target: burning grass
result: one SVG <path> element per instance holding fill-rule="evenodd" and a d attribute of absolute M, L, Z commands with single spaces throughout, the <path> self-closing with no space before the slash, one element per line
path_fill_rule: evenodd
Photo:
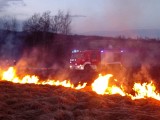
<path fill-rule="evenodd" d="M 150 98 L 150 99 L 131 100 L 129 97 L 117 95 L 99 95 L 92 91 L 78 90 L 63 87 L 59 86 L 39 85 L 29 84 L 16 84 L 8 82 L 1 82 L 0 87 L 0 109 L 1 107 L 0 114 L 0 119 L 28 119 L 32 120 L 34 119 L 45 120 L 43 119 L 50 120 L 50 119 L 57 120 L 95 120 L 99 119 L 116 120 L 122 119 L 129 120 L 134 120 L 132 119 L 141 120 L 158 120 L 160 116 L 160 105 L 159 101 Z"/>
<path fill-rule="evenodd" d="M 159 100 L 160 100 L 160 93 L 157 92 L 156 87 L 152 82 L 152 80 L 150 83 L 146 83 L 140 84 L 142 83 L 135 82 L 133 88 L 132 88 L 135 94 L 136 95 L 133 95 L 129 93 L 124 89 L 123 84 L 116 84 L 118 83 L 122 83 L 115 79 L 113 80 L 116 82 L 112 82 L 113 78 L 112 81 L 110 78 L 114 75 L 110 74 L 104 75 L 99 74 L 99 77 L 93 81 L 93 82 L 90 87 L 92 91 L 97 92 L 95 93 L 103 95 L 108 94 L 118 94 L 122 96 L 127 96 L 131 98 L 133 100 L 138 99 L 149 98 L 153 98 Z M 14 67 L 10 67 L 7 71 L 2 72 L 1 77 L 2 77 L 2 81 L 9 81 L 14 83 L 27 84 L 46 85 L 57 86 L 61 86 L 74 89 L 76 90 L 85 89 L 87 84 L 87 83 L 80 84 L 80 83 L 76 86 L 68 80 L 61 81 L 57 80 L 53 80 L 39 81 L 39 80 L 38 76 L 32 75 L 24 75 L 24 77 L 20 78 L 19 77 L 16 73 L 16 69 Z"/>
<path fill-rule="evenodd" d="M 72 119 L 81 120 L 91 120 L 102 119 L 115 120 L 124 119 L 128 120 L 133 119 L 143 120 L 158 119 L 160 116 L 160 101 L 160 96 L 156 89 L 156 87 L 153 82 L 147 83 L 135 83 L 133 87 L 134 94 L 130 94 L 126 92 L 122 84 L 113 84 L 119 81 L 115 79 L 114 82 L 110 82 L 112 75 L 110 74 L 104 75 L 100 75 L 90 86 L 86 86 L 86 84 L 76 86 L 69 81 L 66 80 L 64 81 L 53 80 L 39 81 L 39 77 L 35 76 L 26 75 L 20 79 L 18 75 L 17 77 L 16 70 L 12 67 L 11 67 L 1 75 L 3 79 L 0 84 L 0 109 L 0 119 L 37 119 L 44 120 L 42 119 L 69 120 L 74 120 Z"/>

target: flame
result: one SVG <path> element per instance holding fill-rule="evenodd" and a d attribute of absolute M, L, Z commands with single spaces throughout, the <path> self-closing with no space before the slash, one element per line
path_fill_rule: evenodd
<path fill-rule="evenodd" d="M 7 70 L 9 71 L 4 72 L 3 75 L 2 80 L 12 81 L 15 76 L 15 71 L 13 67 L 11 67 Z"/>
<path fill-rule="evenodd" d="M 157 92 L 156 89 L 155 85 L 152 82 L 148 83 L 144 83 L 142 84 L 138 83 L 134 83 L 133 90 L 134 90 L 136 94 L 134 95 L 128 94 L 128 93 L 124 91 L 123 86 L 119 87 L 115 85 L 111 86 L 110 84 L 109 86 L 109 79 L 114 75 L 108 74 L 104 76 L 100 75 L 99 76 L 93 83 L 92 86 L 92 90 L 96 92 L 98 94 L 104 95 L 105 94 L 118 94 L 122 96 L 127 96 L 131 97 L 132 100 L 139 99 L 152 98 L 158 100 L 160 100 L 160 93 Z M 114 80 L 117 81 L 119 80 Z"/>
<path fill-rule="evenodd" d="M 32 76 L 28 75 L 24 76 L 21 80 L 18 76 L 17 78 L 16 71 L 13 67 L 11 67 L 6 71 L 4 72 L 2 76 L 2 80 L 11 81 L 9 82 L 24 84 L 28 84 L 26 83 L 30 84 L 33 83 L 31 84 L 36 84 L 41 85 L 39 84 L 44 85 L 49 85 L 60 86 L 67 87 L 75 89 L 81 89 L 85 87 L 87 83 L 82 84 L 84 85 L 78 84 L 78 86 L 77 87 L 73 86 L 75 85 L 73 84 L 69 81 L 65 80 L 64 81 L 54 80 L 48 80 L 43 82 L 39 82 L 39 78 L 37 76 L 33 75 Z"/>
<path fill-rule="evenodd" d="M 153 98 L 159 100 L 160 100 L 160 95 L 157 91 L 156 93 L 156 88 L 154 84 L 152 82 L 151 80 L 151 82 L 147 84 L 148 83 L 139 84 L 141 83 L 135 83 L 133 89 L 136 93 L 135 96 L 131 96 L 132 100 L 146 98 L 150 97 L 148 98 Z"/>
<path fill-rule="evenodd" d="M 122 88 L 120 88 L 116 86 L 111 86 L 113 87 L 109 88 L 109 94 L 120 94 L 121 96 L 125 96 L 125 92 L 123 92 Z"/>
<path fill-rule="evenodd" d="M 104 95 L 105 94 L 119 94 L 123 96 L 125 96 L 125 94 L 122 89 L 116 86 L 113 86 L 109 87 L 109 80 L 113 75 L 112 74 L 108 74 L 104 76 L 103 76 L 100 74 L 98 78 L 93 82 L 91 88 L 92 86 L 92 90 L 96 92 L 98 94 Z"/>
<path fill-rule="evenodd" d="M 33 76 L 27 75 L 20 80 L 17 76 L 16 74 L 16 70 L 12 67 L 10 67 L 7 71 L 3 73 L 2 80 L 6 80 L 14 83 L 19 83 L 23 84 L 28 83 L 33 83 L 37 84 L 39 79 L 38 78 L 37 76 Z"/>
<path fill-rule="evenodd" d="M 132 100 L 139 99 L 152 98 L 158 100 L 160 100 L 160 92 L 159 94 L 156 90 L 156 86 L 152 83 L 152 81 L 149 83 L 141 83 L 143 84 L 138 83 L 134 83 L 133 90 L 135 91 L 135 95 L 127 94 L 129 93 L 125 92 L 122 85 L 119 87 L 115 85 L 110 85 L 109 83 L 110 79 L 113 75 L 112 74 L 108 74 L 104 76 L 103 76 L 100 74 L 99 76 L 91 85 L 92 90 L 96 92 L 96 93 L 101 95 L 110 94 L 118 94 L 122 96 L 127 96 L 131 98 Z M 40 82 L 38 77 L 34 75 L 30 76 L 31 75 L 26 75 L 21 79 L 17 76 L 16 71 L 13 67 L 10 67 L 9 69 L 2 74 L 2 80 L 11 81 L 9 82 L 24 84 L 29 83 L 27 84 L 33 83 L 31 84 L 44 85 L 48 85 L 61 86 L 71 88 L 78 90 L 86 87 L 87 83 L 82 84 L 80 83 L 76 86 L 69 81 L 65 80 L 64 81 L 54 80 L 49 80 L 41 82 Z M 113 80 L 116 82 L 118 82 L 118 80 L 116 79 Z"/>
<path fill-rule="evenodd" d="M 82 85 L 79 83 L 75 89 L 78 90 L 79 90 L 86 87 L 87 83 L 83 83 L 83 85 Z"/>

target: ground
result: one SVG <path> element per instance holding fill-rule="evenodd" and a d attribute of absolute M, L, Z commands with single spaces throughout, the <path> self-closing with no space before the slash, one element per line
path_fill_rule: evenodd
<path fill-rule="evenodd" d="M 131 100 L 130 98 L 117 95 L 106 95 L 102 96 L 97 94 L 93 92 L 88 88 L 81 90 L 76 90 L 68 88 L 52 86 L 45 86 L 41 85 L 27 84 L 23 85 L 0 81 L 0 120 L 159 120 L 160 116 L 160 101 L 152 99 Z"/>

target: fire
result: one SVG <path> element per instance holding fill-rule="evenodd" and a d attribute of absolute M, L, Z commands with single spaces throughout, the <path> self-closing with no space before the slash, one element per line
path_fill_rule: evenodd
<path fill-rule="evenodd" d="M 151 82 L 150 83 L 146 84 L 148 83 L 139 84 L 141 83 L 135 83 L 133 89 L 136 93 L 135 96 L 131 96 L 131 97 L 133 100 L 136 99 L 140 99 L 149 97 L 152 98 L 159 100 L 160 100 L 160 95 L 157 91 L 156 93 L 156 88 L 154 84 Z"/>
<path fill-rule="evenodd" d="M 33 76 L 28 75 L 24 77 L 23 78 L 20 83 L 24 84 L 27 83 L 33 83 L 37 84 L 39 80 L 38 77 L 33 75 Z"/>
<path fill-rule="evenodd" d="M 86 88 L 84 87 L 88 84 L 87 83 L 83 83 L 83 85 L 82 85 L 79 83 L 77 87 L 74 87 L 74 83 L 73 85 L 70 81 L 67 81 L 65 80 L 61 82 L 57 80 L 58 81 L 52 80 L 47 80 L 49 81 L 45 81 L 39 84 L 46 85 L 50 85 L 61 86 L 65 87 L 74 88 L 78 90 L 84 88 Z"/>
<path fill-rule="evenodd" d="M 104 95 L 105 94 L 118 94 L 122 96 L 127 96 L 131 97 L 132 100 L 139 99 L 149 98 L 153 98 L 157 100 L 160 100 L 160 94 L 156 91 L 156 87 L 155 86 L 152 82 L 148 83 L 144 83 L 142 84 L 138 83 L 134 83 L 133 90 L 134 90 L 136 94 L 134 95 L 128 94 L 128 93 L 124 91 L 123 86 L 119 87 L 115 85 L 111 86 L 109 83 L 110 78 L 114 75 L 108 74 L 104 76 L 100 75 L 99 76 L 93 83 L 91 87 L 92 87 L 92 90 L 96 92 L 98 94 Z"/>
<path fill-rule="evenodd" d="M 87 83 L 85 83 L 82 85 L 79 83 L 77 87 L 74 89 L 79 90 L 86 87 Z"/>
<path fill-rule="evenodd" d="M 127 96 L 131 98 L 133 100 L 138 99 L 153 98 L 157 100 L 160 100 L 160 92 L 159 94 L 156 90 L 156 87 L 152 82 L 148 83 L 144 83 L 142 84 L 138 83 L 134 83 L 133 90 L 135 91 L 135 95 L 128 94 L 125 90 L 124 90 L 122 85 L 120 86 L 113 85 L 109 84 L 110 79 L 113 75 L 112 74 L 108 74 L 104 76 L 103 76 L 100 74 L 99 76 L 91 85 L 92 90 L 98 94 L 102 95 L 109 94 L 118 94 L 122 96 Z M 31 84 L 44 85 L 48 85 L 61 86 L 71 88 L 78 90 L 86 87 L 87 83 L 82 84 L 80 83 L 76 86 L 72 83 L 71 82 L 66 80 L 62 81 L 56 80 L 49 80 L 41 82 L 40 82 L 38 77 L 34 75 L 30 76 L 31 75 L 26 75 L 22 78 L 21 79 L 17 76 L 16 71 L 13 67 L 10 67 L 9 69 L 2 74 L 2 80 L 11 81 L 9 82 L 24 84 Z M 115 78 L 115 82 L 118 82 L 117 78 L 116 80 Z"/>
<path fill-rule="evenodd" d="M 109 74 L 105 76 L 103 76 L 100 74 L 98 78 L 92 83 L 92 90 L 96 92 L 98 94 L 102 94 L 102 95 L 106 93 L 106 90 L 108 87 L 109 78 L 113 76 L 110 74 Z"/>
<path fill-rule="evenodd" d="M 55 81 L 56 80 L 50 80 L 42 82 L 43 85 L 47 85 L 46 84 L 50 85 L 61 86 L 73 88 L 74 87 L 73 83 L 72 85 L 70 81 L 63 80 L 65 81 L 60 82 L 59 80 Z"/>
<path fill-rule="evenodd" d="M 3 75 L 2 80 L 12 81 L 15 76 L 15 71 L 13 67 L 11 67 L 7 70 L 9 71 L 4 72 Z"/>
<path fill-rule="evenodd" d="M 16 74 L 16 70 L 12 67 L 10 67 L 7 71 L 3 73 L 3 75 L 2 80 L 6 80 L 14 83 L 19 83 L 23 84 L 28 83 L 33 83 L 37 84 L 39 79 L 38 78 L 37 76 L 33 76 L 27 75 L 20 80 L 17 76 Z"/>
<path fill-rule="evenodd" d="M 123 92 L 122 88 L 120 88 L 116 86 L 111 86 L 113 87 L 109 88 L 109 92 L 107 93 L 112 94 L 120 94 L 121 96 L 125 96 L 125 92 Z"/>
<path fill-rule="evenodd" d="M 116 86 L 111 86 L 110 88 L 109 83 L 109 79 L 114 75 L 108 74 L 104 76 L 103 76 L 100 74 L 98 78 L 92 83 L 92 90 L 96 92 L 98 94 L 104 95 L 105 94 L 119 94 L 123 96 L 125 96 L 125 94 L 122 89 Z"/>
<path fill-rule="evenodd" d="M 81 89 L 85 87 L 87 83 L 82 84 L 84 85 L 78 84 L 78 86 L 77 87 L 73 86 L 75 85 L 73 84 L 69 81 L 65 80 L 64 81 L 54 80 L 49 80 L 42 82 L 40 82 L 38 77 L 34 75 L 30 76 L 31 75 L 25 75 L 21 80 L 18 76 L 17 78 L 16 71 L 13 67 L 11 67 L 6 71 L 4 72 L 2 76 L 2 80 L 11 81 L 9 82 L 24 84 L 32 84 L 30 83 L 35 84 L 41 85 L 39 84 L 44 85 L 49 85 L 60 86 L 67 87 L 75 89 Z"/>

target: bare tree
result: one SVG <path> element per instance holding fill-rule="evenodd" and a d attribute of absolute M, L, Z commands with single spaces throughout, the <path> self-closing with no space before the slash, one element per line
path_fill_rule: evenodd
<path fill-rule="evenodd" d="M 65 15 L 63 11 L 58 11 L 58 14 L 54 16 L 51 16 L 51 12 L 50 11 L 46 11 L 48 12 L 44 12 L 41 16 L 40 14 L 35 14 L 28 19 L 28 20 L 24 22 L 23 29 L 24 31 L 31 32 L 41 31 L 42 32 L 50 32 L 63 34 L 67 35 L 69 34 L 71 30 L 70 28 L 71 20 L 70 14 L 68 11 Z"/>
<path fill-rule="evenodd" d="M 19 26 L 16 18 L 15 17 L 5 16 L 1 18 L 0 19 L 0 29 L 8 31 L 17 31 L 18 30 L 18 26 Z"/>
<path fill-rule="evenodd" d="M 68 35 L 70 33 L 71 29 L 70 30 L 71 19 L 70 14 L 68 11 L 67 14 L 63 14 L 65 13 L 62 11 L 58 11 L 58 14 L 53 17 L 52 18 L 51 30 L 55 33 L 60 33 L 61 34 Z"/>
<path fill-rule="evenodd" d="M 44 12 L 40 18 L 39 20 L 40 30 L 43 32 L 49 32 L 50 30 L 51 21 L 51 17 L 50 13 L 52 12 L 48 11 L 46 12 Z"/>
<path fill-rule="evenodd" d="M 52 32 L 56 33 L 60 33 L 62 25 L 62 21 L 63 13 L 62 11 L 58 11 L 58 14 L 54 16 L 53 15 L 51 22 L 52 20 L 51 27 Z"/>
<path fill-rule="evenodd" d="M 32 33 L 33 32 L 49 32 L 50 28 L 50 17 L 51 19 L 50 12 L 48 11 L 46 12 L 45 12 L 41 15 L 36 13 L 29 18 L 29 19 L 25 21 L 23 25 L 23 29 L 24 31 Z"/>
<path fill-rule="evenodd" d="M 42 14 L 36 14 L 32 15 L 29 19 L 24 22 L 23 29 L 25 31 L 28 33 L 29 33 L 29 35 L 26 42 L 28 43 L 28 47 L 29 46 L 43 45 L 44 49 L 45 50 L 49 50 L 50 43 L 53 42 L 53 35 L 55 34 L 49 34 L 52 33 L 67 35 L 69 34 L 71 30 L 70 28 L 71 20 L 70 14 L 68 11 L 66 14 L 62 11 L 58 11 L 57 15 L 53 16 L 50 11 L 47 11 Z M 67 39 L 65 35 L 63 39 Z M 58 44 L 62 44 L 59 40 Z"/>
<path fill-rule="evenodd" d="M 39 21 L 40 19 L 40 14 L 34 13 L 36 14 L 32 15 L 29 19 L 24 22 L 23 27 L 23 31 L 30 32 L 28 33 L 36 32 L 41 30 L 40 27 Z"/>
<path fill-rule="evenodd" d="M 71 21 L 70 13 L 68 11 L 67 14 L 64 15 L 62 19 L 62 34 L 68 35 L 70 33 L 71 29 L 70 27 Z"/>

